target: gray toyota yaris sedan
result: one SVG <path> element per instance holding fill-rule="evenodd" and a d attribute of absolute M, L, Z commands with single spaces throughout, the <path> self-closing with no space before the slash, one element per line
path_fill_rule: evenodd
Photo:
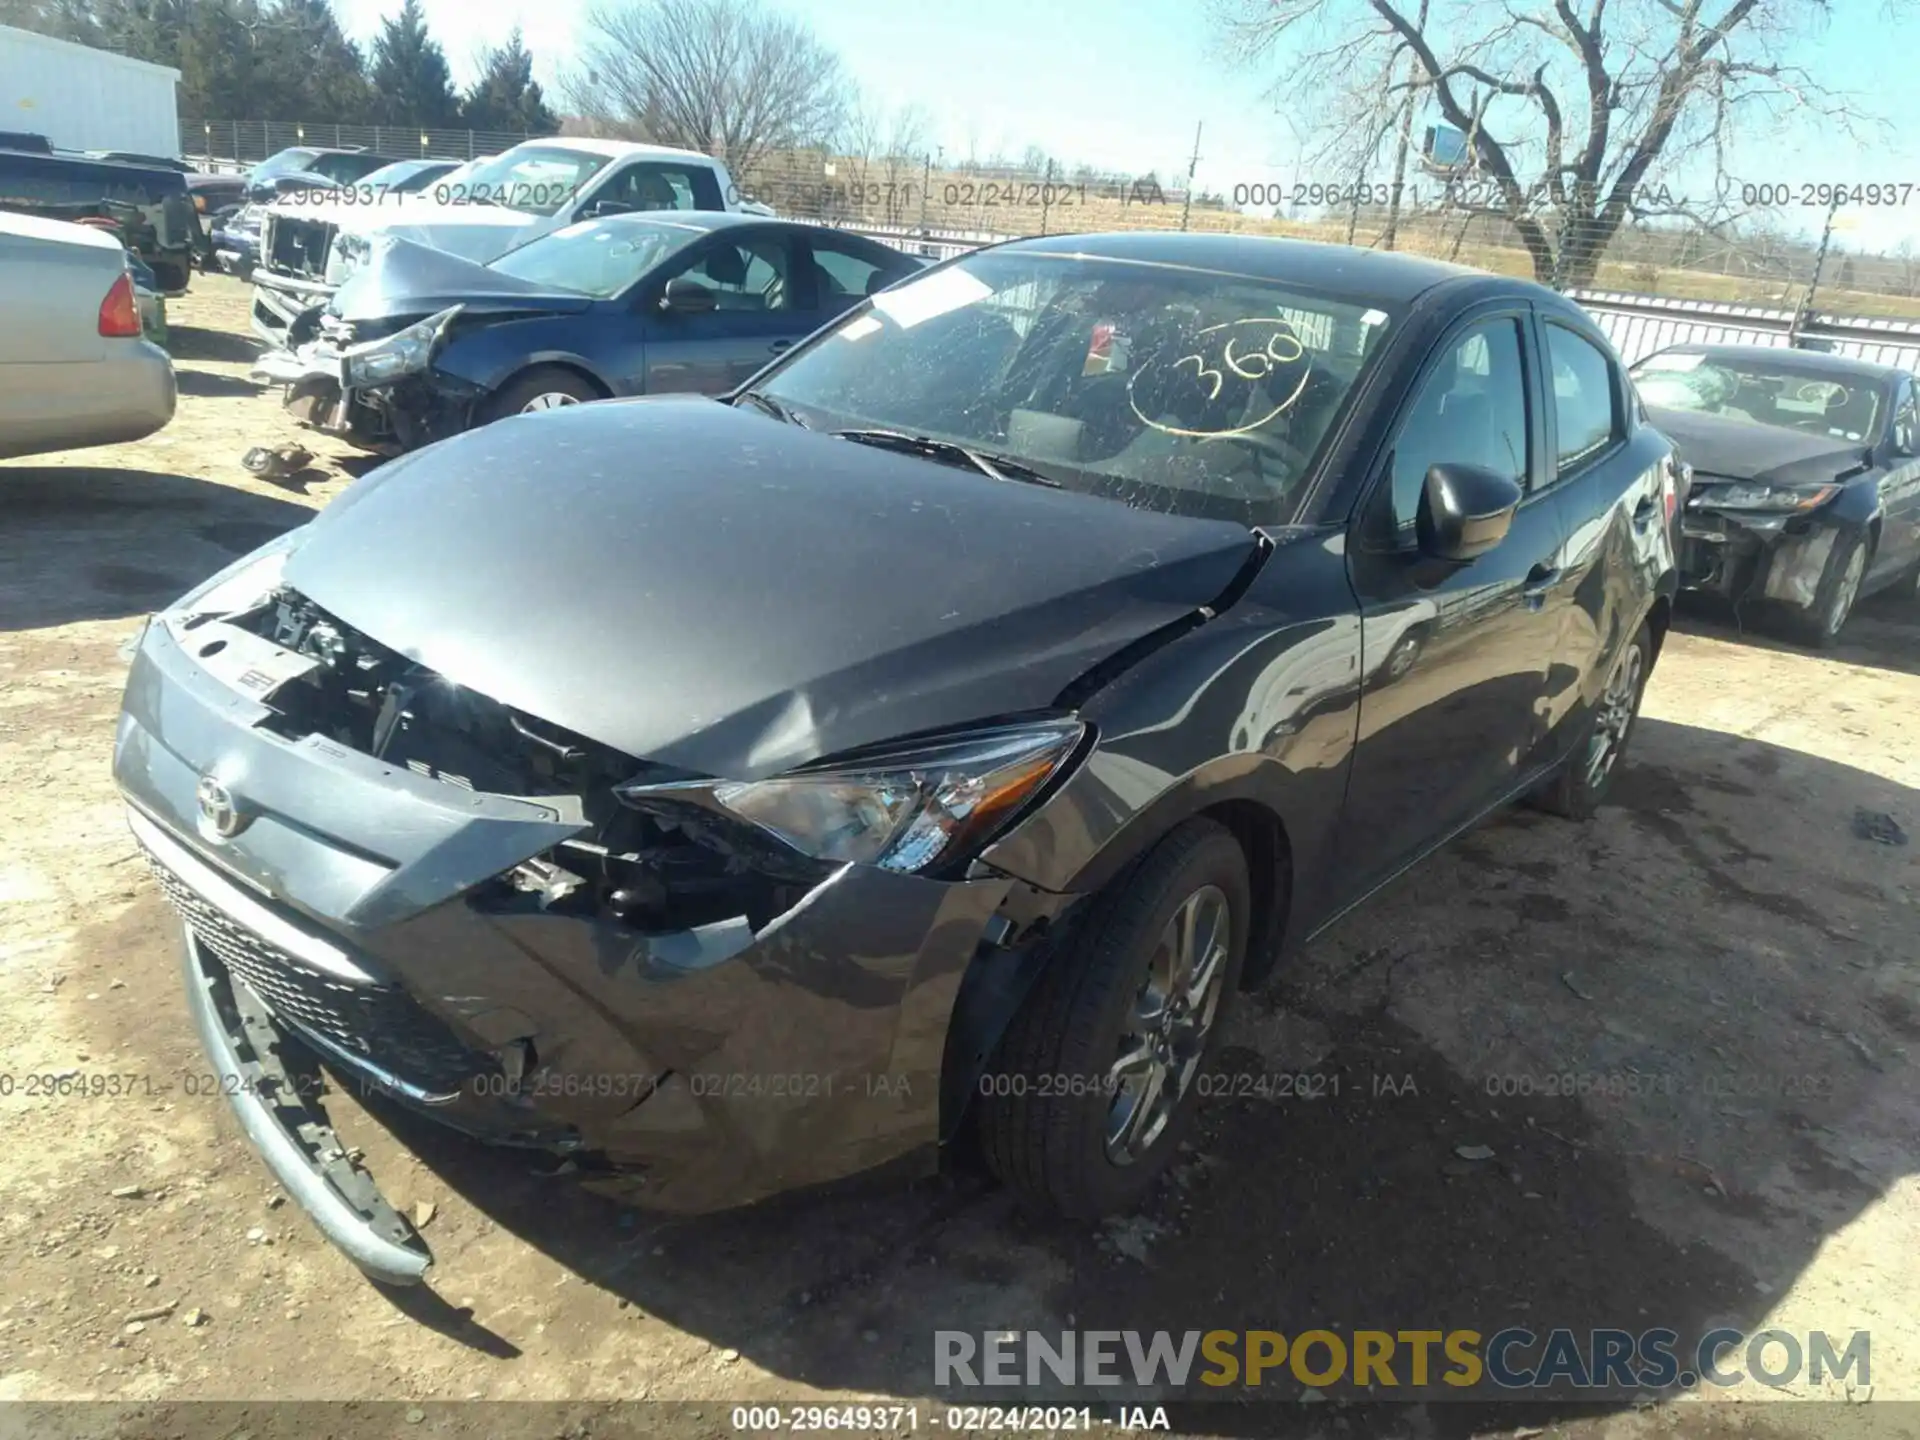
<path fill-rule="evenodd" d="M 320 1077 L 376 1090 L 484 1140 L 569 1154 L 592 1180 L 664 1209 L 719 1208 L 892 1163 L 929 1164 L 966 1133 L 1005 1183 L 1070 1217 L 1133 1204 L 1176 1150 L 1225 1009 L 1284 953 L 1486 812 L 1528 793 L 1568 816 L 1590 814 L 1614 776 L 1668 621 L 1678 468 L 1602 336 L 1574 305 L 1536 285 L 1413 258 L 1250 237 L 1134 234 L 1021 241 L 957 259 L 871 297 L 728 397 L 605 402 L 508 420 L 399 459 L 153 620 L 134 658 L 114 763 L 137 836 L 184 921 L 186 986 L 202 1037 L 254 1143 L 332 1239 L 381 1280 L 417 1280 L 430 1256 L 328 1129 Z"/>

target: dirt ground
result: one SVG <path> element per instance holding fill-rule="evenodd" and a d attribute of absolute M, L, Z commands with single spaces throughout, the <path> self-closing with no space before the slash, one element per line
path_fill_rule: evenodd
<path fill-rule="evenodd" d="M 366 1284 L 278 1192 L 221 1098 L 185 1092 L 201 1065 L 179 989 L 172 924 L 129 839 L 107 772 L 127 646 L 148 611 L 341 492 L 359 465 L 328 446 L 293 490 L 255 481 L 239 464 L 244 449 L 296 435 L 249 381 L 243 288 L 208 278 L 171 308 L 183 401 L 173 426 L 142 444 L 0 465 L 0 1051 L 0 1225 L 0 1401 L 103 1401 L 121 1408 L 0 1409 L 0 1434 L 514 1434 L 735 1433 L 726 1402 L 874 1396 L 933 1403 L 933 1329 L 1413 1329 L 1591 1326 L 1871 1331 L 1872 1384 L 1735 1393 L 1824 1404 L 1614 1406 L 1305 1402 L 1290 1381 L 1260 1405 L 1182 1413 L 1190 1433 L 1369 1435 L 1899 1434 L 1920 1431 L 1920 1154 L 1919 846 L 1872 839 L 1874 815 L 1920 833 L 1920 612 L 1876 602 L 1821 659 L 1737 631 L 1714 613 L 1684 615 L 1662 659 L 1614 802 L 1585 827 L 1518 810 L 1456 842 L 1316 944 L 1235 1015 L 1227 1072 L 1338 1076 L 1339 1094 L 1211 1100 L 1200 1145 L 1137 1218 L 1092 1229 L 1036 1223 L 983 1182 L 962 1177 L 792 1201 L 715 1219 L 663 1221 L 591 1196 L 526 1164 L 338 1101 L 334 1117 L 396 1202 L 432 1207 L 433 1290 L 395 1301 Z M 144 1076 L 138 1097 L 28 1098 L 24 1076 L 67 1072 Z M 269 1401 L 395 1401 L 394 1407 L 280 1412 Z M 610 1418 L 584 1401 L 684 1402 Z M 444 1404 L 481 1397 L 573 1405 L 490 1410 Z M 1540 1094 L 1566 1073 L 1597 1081 L 1585 1097 Z"/>

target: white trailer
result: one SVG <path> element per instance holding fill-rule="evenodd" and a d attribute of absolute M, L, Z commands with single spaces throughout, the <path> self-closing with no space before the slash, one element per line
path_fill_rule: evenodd
<path fill-rule="evenodd" d="M 117 150 L 164 157 L 181 155 L 176 93 L 181 74 L 177 70 L 12 27 L 0 26 L 0 130 L 44 134 L 57 150 Z"/>

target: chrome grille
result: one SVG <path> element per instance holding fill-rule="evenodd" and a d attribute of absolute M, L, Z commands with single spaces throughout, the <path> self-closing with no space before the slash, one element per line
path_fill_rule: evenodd
<path fill-rule="evenodd" d="M 341 1052 L 430 1095 L 445 1095 L 460 1091 L 473 1077 L 498 1070 L 494 1060 L 464 1045 L 449 1027 L 397 987 L 350 984 L 299 962 L 205 900 L 149 851 L 145 855 L 160 887 L 202 947 L 254 993 L 279 1019 Z"/>

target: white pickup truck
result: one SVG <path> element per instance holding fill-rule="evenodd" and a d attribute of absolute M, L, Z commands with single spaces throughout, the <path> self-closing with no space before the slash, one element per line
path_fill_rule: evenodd
<path fill-rule="evenodd" d="M 557 137 L 529 141 L 415 194 L 374 194 L 356 185 L 298 193 L 269 206 L 263 225 L 252 312 L 253 330 L 273 346 L 284 346 L 291 323 L 304 311 L 327 300 L 370 252 L 376 237 L 398 236 L 484 263 L 538 236 L 598 215 L 658 209 L 717 211 L 765 208 L 744 202 L 724 163 L 698 152 L 629 142 Z"/>

